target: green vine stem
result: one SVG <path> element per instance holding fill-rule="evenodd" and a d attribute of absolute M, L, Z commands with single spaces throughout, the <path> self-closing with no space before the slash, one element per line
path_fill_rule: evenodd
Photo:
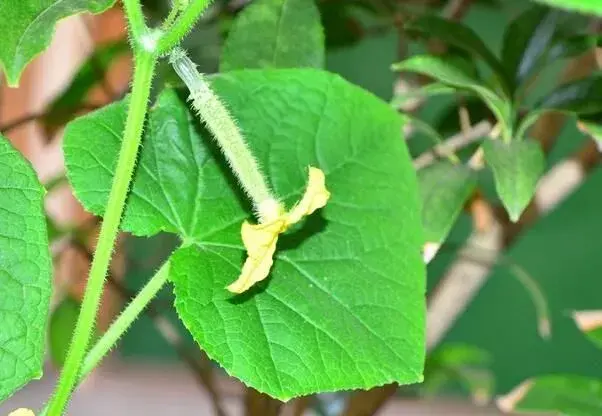
<path fill-rule="evenodd" d="M 133 83 L 123 140 L 119 154 L 117 165 L 105 213 L 80 312 L 66 360 L 55 391 L 44 414 L 51 416 L 62 416 L 72 393 L 80 378 L 83 363 L 90 340 L 104 284 L 131 182 L 136 160 L 142 137 L 143 127 L 146 115 L 153 75 L 159 56 L 177 45 L 189 30 L 208 4 L 209 0 L 196 0 L 185 9 L 170 30 L 164 34 L 161 30 L 147 28 L 145 23 L 140 0 L 123 0 L 132 40 L 132 46 L 134 53 L 134 70 Z M 167 271 L 159 273 L 160 278 L 166 276 Z M 125 319 L 133 319 L 136 317 L 128 315 Z M 130 308 L 128 314 L 137 311 Z M 109 348 L 113 344 L 100 347 Z"/>
<path fill-rule="evenodd" d="M 114 321 L 96 344 L 90 350 L 86 356 L 83 363 L 79 379 L 81 382 L 94 369 L 129 328 L 136 319 L 154 298 L 163 287 L 168 279 L 169 275 L 169 262 L 166 262 L 154 275 L 121 313 L 118 318 Z"/>
<path fill-rule="evenodd" d="M 193 107 L 214 137 L 241 185 L 252 201 L 256 212 L 262 221 L 268 221 L 277 217 L 283 213 L 281 205 L 271 191 L 259 166 L 251 151 L 248 147 L 241 131 L 226 106 L 211 88 L 205 76 L 198 72 L 195 64 L 188 57 L 183 49 L 178 47 L 171 51 L 170 62 L 178 75 L 187 86 L 190 92 L 190 97 Z"/>
<path fill-rule="evenodd" d="M 113 249 L 130 184 L 141 139 L 154 69 L 157 61 L 157 55 L 142 50 L 137 52 L 135 56 L 135 68 L 132 91 L 124 135 L 117 166 L 95 254 L 90 271 L 80 313 L 62 373 L 60 377 L 58 386 L 50 402 L 48 412 L 49 416 L 58 416 L 62 415 L 73 390 L 79 378 L 80 369 L 89 344 L 91 332 L 95 321 L 102 292 Z"/>
<path fill-rule="evenodd" d="M 161 55 L 169 53 L 172 49 L 178 45 L 182 39 L 191 29 L 202 13 L 212 0 L 190 0 L 190 3 L 184 11 L 180 15 L 168 32 L 164 34 L 159 41 L 158 47 L 158 51 Z"/>
<path fill-rule="evenodd" d="M 167 281 L 169 276 L 169 262 L 166 262 L 145 285 L 142 289 L 131 301 L 118 317 L 110 326 L 100 339 L 90 350 L 87 354 L 83 362 L 76 386 L 85 379 L 102 360 L 116 343 L 130 327 L 132 324 L 163 287 Z M 41 412 L 41 416 L 48 415 L 48 408 L 44 408 Z"/>

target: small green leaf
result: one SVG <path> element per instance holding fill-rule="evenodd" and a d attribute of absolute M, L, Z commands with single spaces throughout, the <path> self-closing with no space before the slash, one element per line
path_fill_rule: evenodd
<path fill-rule="evenodd" d="M 434 15 L 426 15 L 410 21 L 403 27 L 409 32 L 418 33 L 423 36 L 435 37 L 468 53 L 474 57 L 482 58 L 489 66 L 500 80 L 503 86 L 507 87 L 504 68 L 498 59 L 472 29 L 458 22 L 450 20 Z"/>
<path fill-rule="evenodd" d="M 520 385 L 507 395 L 498 399 L 498 407 L 507 412 L 553 412 L 573 416 L 590 416 L 602 414 L 602 380 L 595 379 L 574 375 L 547 375 L 528 380 Z"/>
<path fill-rule="evenodd" d="M 49 105 L 44 117 L 40 120 L 51 134 L 59 127 L 64 126 L 68 121 L 72 119 L 77 112 L 81 107 L 92 88 L 100 82 L 104 77 L 106 73 L 115 60 L 129 51 L 129 46 L 125 40 L 122 40 L 104 45 L 100 47 L 86 60 L 72 80 L 69 86 L 59 95 Z"/>
<path fill-rule="evenodd" d="M 420 386 L 427 396 L 439 396 L 445 392 L 447 387 L 459 384 L 470 394 L 475 402 L 484 404 L 488 403 L 494 391 L 494 380 L 492 372 L 487 368 L 491 363 L 491 355 L 485 351 L 469 345 L 457 344 L 447 344 L 437 350 L 428 357 L 425 372 L 425 382 Z"/>
<path fill-rule="evenodd" d="M 44 191 L 33 169 L 11 145 L 5 137 L 0 136 L 0 326 L 0 402 L 31 380 L 41 378 L 46 331 L 46 323 L 51 292 L 51 278 L 52 268 L 48 246 L 47 228 L 43 208 Z"/>
<path fill-rule="evenodd" d="M 462 70 L 460 67 L 438 57 L 427 55 L 415 56 L 396 64 L 392 66 L 393 70 L 399 71 L 419 73 L 431 77 L 444 84 L 457 88 L 471 91 L 478 95 L 488 106 L 496 116 L 497 120 L 504 126 L 503 130 L 505 135 L 509 135 L 512 117 L 512 109 L 510 103 L 482 84 L 479 80 L 472 77 Z"/>
<path fill-rule="evenodd" d="M 414 383 L 422 380 L 425 341 L 424 266 L 420 253 L 423 241 L 416 176 L 404 141 L 400 139 L 402 120 L 386 103 L 332 74 L 311 69 L 238 71 L 212 78 L 212 86 L 230 108 L 275 193 L 290 207 L 305 189 L 309 164 L 323 169 L 331 198 L 327 206 L 307 219 L 305 224 L 281 237 L 270 278 L 245 295 L 234 296 L 224 288 L 238 277 L 245 255 L 240 234 L 242 221 L 253 218 L 251 208 L 219 153 L 213 139 L 198 124 L 183 98 L 166 89 L 150 111 L 148 125 L 122 228 L 138 235 L 152 235 L 162 231 L 176 232 L 185 243 L 171 258 L 171 278 L 175 286 L 177 312 L 200 346 L 229 373 L 258 390 L 282 399 L 316 392 L 370 387 L 392 382 Z M 68 175 L 78 197 L 89 211 L 102 215 L 107 200 L 121 140 L 127 103 L 121 102 L 85 116 L 69 124 L 65 134 L 65 153 Z"/>
<path fill-rule="evenodd" d="M 602 74 L 594 74 L 592 76 L 562 85 L 545 97 L 535 105 L 535 109 L 549 110 L 571 112 L 580 115 L 602 112 L 602 100 L 599 98 L 602 97 Z"/>
<path fill-rule="evenodd" d="M 513 141 L 509 143 L 499 141 L 487 140 L 483 144 L 485 159 L 493 171 L 495 182 L 496 190 L 508 212 L 511 220 L 516 222 L 533 197 L 538 182 L 545 168 L 545 158 L 541 148 L 537 142 L 530 140 Z"/>
<path fill-rule="evenodd" d="M 49 343 L 50 355 L 54 364 L 59 368 L 63 367 L 80 311 L 82 305 L 78 301 L 68 296 L 59 304 L 53 312 L 49 324 Z M 99 337 L 96 327 L 90 345 L 91 347 Z"/>
<path fill-rule="evenodd" d="M 319 12 L 313 0 L 257 0 L 243 11 L 237 19 L 225 44 L 220 63 L 220 72 L 241 69 L 268 68 L 323 67 L 325 57 L 324 34 L 321 24 Z"/>
<path fill-rule="evenodd" d="M 595 47 L 602 41 L 602 37 L 600 36 L 588 34 L 576 35 L 562 38 L 552 44 L 547 56 L 547 62 L 550 63 L 554 62 L 560 59 L 564 59 L 577 57 L 591 50 Z"/>
<path fill-rule="evenodd" d="M 546 5 L 578 12 L 583 13 L 591 14 L 595 14 L 602 17 L 602 3 L 598 0 L 535 0 L 541 3 Z"/>
<path fill-rule="evenodd" d="M 509 77 L 518 84 L 525 80 L 537 66 L 544 54 L 553 38 L 556 28 L 558 17 L 558 11 L 551 11 L 547 8 L 540 6 L 535 6 L 528 9 L 511 22 L 505 33 L 502 50 L 502 61 Z"/>
<path fill-rule="evenodd" d="M 422 202 L 422 219 L 425 230 L 426 242 L 440 243 L 444 241 L 460 213 L 465 203 L 476 187 L 477 179 L 475 172 L 462 165 L 456 165 L 446 162 L 440 162 L 419 171 L 418 176 Z"/>
<path fill-rule="evenodd" d="M 3 0 L 0 4 L 0 33 L 2 33 L 2 41 L 0 45 L 0 69 L 3 68 L 10 86 L 17 86 L 22 71 L 29 62 L 49 45 L 55 25 L 62 18 L 83 12 L 100 13 L 112 6 L 116 0 L 57 0 L 17 1 Z"/>
<path fill-rule="evenodd" d="M 602 310 L 591 310 L 587 311 L 577 311 L 573 312 L 573 318 L 577 326 L 587 337 L 591 341 L 598 347 L 602 349 Z"/>
<path fill-rule="evenodd" d="M 598 98 L 602 96 L 602 74 L 595 74 L 590 77 L 578 80 L 561 86 L 539 101 L 520 123 L 517 129 L 517 137 L 522 138 L 530 126 L 534 124 L 541 115 L 547 112 L 558 112 L 562 113 L 575 114 L 579 116 L 590 116 L 602 112 L 602 101 Z"/>

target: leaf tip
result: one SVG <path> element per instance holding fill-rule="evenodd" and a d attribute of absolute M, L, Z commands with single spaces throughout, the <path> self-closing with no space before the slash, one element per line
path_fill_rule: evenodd
<path fill-rule="evenodd" d="M 510 220 L 514 223 L 517 223 L 520 219 L 524 211 L 525 207 L 521 206 L 517 206 L 516 205 L 512 206 L 507 206 L 507 211 L 509 215 Z"/>

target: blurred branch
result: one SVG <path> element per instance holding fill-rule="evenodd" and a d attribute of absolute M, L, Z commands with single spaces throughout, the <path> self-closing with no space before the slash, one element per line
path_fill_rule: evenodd
<path fill-rule="evenodd" d="M 451 137 L 440 144 L 419 155 L 413 162 L 414 166 L 417 170 L 425 167 L 433 163 L 439 158 L 452 154 L 461 149 L 473 143 L 478 141 L 491 132 L 492 126 L 490 122 L 486 121 L 482 121 L 473 126 L 467 131 L 463 133 L 459 133 Z"/>
<path fill-rule="evenodd" d="M 0 126 L 0 133 L 5 134 L 8 132 L 25 124 L 39 120 L 48 116 L 48 112 L 38 113 L 28 114 L 10 122 L 9 122 L 2 126 Z M 76 111 L 84 110 L 82 111 L 92 111 L 101 107 L 97 105 L 84 104 L 76 109 Z"/>

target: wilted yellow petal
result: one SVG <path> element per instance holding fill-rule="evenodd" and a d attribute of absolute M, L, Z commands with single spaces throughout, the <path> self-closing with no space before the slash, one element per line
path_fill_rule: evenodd
<path fill-rule="evenodd" d="M 235 293 L 241 293 L 246 291 L 256 283 L 264 279 L 268 276 L 273 262 L 273 258 L 279 234 L 287 227 L 283 219 L 279 219 L 273 222 L 265 224 L 252 225 L 245 221 L 242 226 L 241 233 L 243 242 L 248 254 L 240 276 L 235 282 L 228 286 L 228 290 Z"/>
<path fill-rule="evenodd" d="M 325 175 L 319 168 L 309 167 L 309 178 L 306 190 L 302 198 L 296 206 L 291 210 L 287 216 L 287 221 L 289 225 L 299 222 L 303 217 L 311 214 L 316 210 L 325 206 L 331 194 L 327 190 L 325 184 Z"/>
<path fill-rule="evenodd" d="M 10 413 L 8 416 L 35 416 L 34 412 L 32 410 L 24 408 L 20 408 Z"/>
<path fill-rule="evenodd" d="M 325 186 L 325 174 L 319 169 L 310 167 L 308 185 L 302 198 L 290 212 L 281 214 L 271 221 L 254 225 L 244 222 L 241 229 L 242 240 L 248 255 L 239 278 L 226 288 L 230 291 L 236 293 L 244 293 L 256 283 L 263 280 L 268 276 L 273 263 L 273 259 L 279 235 L 284 232 L 292 225 L 300 221 L 303 217 L 311 214 L 316 210 L 325 206 L 330 196 Z"/>

